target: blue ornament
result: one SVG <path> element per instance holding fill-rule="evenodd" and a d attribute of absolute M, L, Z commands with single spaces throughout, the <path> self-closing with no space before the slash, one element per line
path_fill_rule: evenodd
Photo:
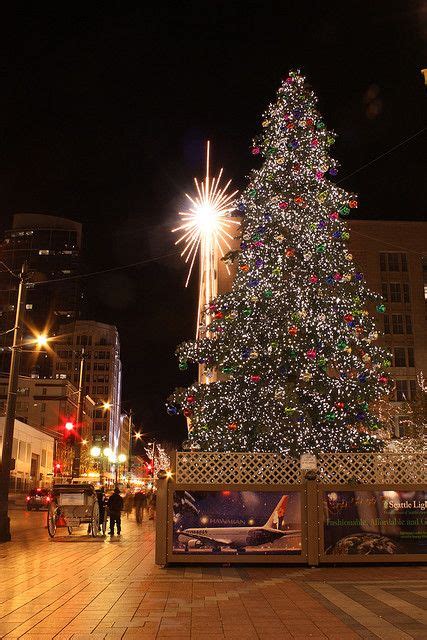
<path fill-rule="evenodd" d="M 367 377 L 365 373 L 363 373 L 358 376 L 358 381 L 361 383 L 365 383 L 367 379 Z"/>
<path fill-rule="evenodd" d="M 251 278 L 248 283 L 248 286 L 252 287 L 256 287 L 259 283 L 259 280 L 255 278 Z"/>
<path fill-rule="evenodd" d="M 237 207 L 238 211 L 243 212 L 246 210 L 246 207 L 244 203 L 239 203 Z"/>
<path fill-rule="evenodd" d="M 264 220 L 267 222 L 271 222 L 272 218 L 270 214 L 265 214 L 264 216 Z"/>
<path fill-rule="evenodd" d="M 329 174 L 332 176 L 336 176 L 338 174 L 338 170 L 336 168 L 332 167 L 329 170 Z"/>
<path fill-rule="evenodd" d="M 326 283 L 330 285 L 333 284 L 334 284 L 334 278 L 331 276 L 327 276 L 326 279 Z"/>
<path fill-rule="evenodd" d="M 168 415 L 177 415 L 178 413 L 178 408 L 174 405 L 168 405 L 167 407 L 167 411 Z"/>
<path fill-rule="evenodd" d="M 352 328 L 356 325 L 356 321 L 354 320 L 350 321 L 347 324 L 348 327 Z"/>
<path fill-rule="evenodd" d="M 243 250 L 247 249 L 248 245 L 247 242 L 243 241 L 240 244 L 240 248 Z"/>
<path fill-rule="evenodd" d="M 356 414 L 356 420 L 361 421 L 365 420 L 366 416 L 366 414 L 362 412 L 360 412 Z"/>
<path fill-rule="evenodd" d="M 324 229 L 326 225 L 326 221 L 324 220 L 320 220 L 318 224 L 318 228 L 320 229 Z"/>
<path fill-rule="evenodd" d="M 281 376 L 286 376 L 288 374 L 288 370 L 286 366 L 285 365 L 281 365 L 280 367 L 279 365 L 278 371 Z"/>
<path fill-rule="evenodd" d="M 333 238 L 338 239 L 341 237 L 342 233 L 341 231 L 335 231 L 333 234 Z"/>
<path fill-rule="evenodd" d="M 242 358 L 245 359 L 249 358 L 250 353 L 250 349 L 249 348 L 245 348 L 242 352 Z"/>
<path fill-rule="evenodd" d="M 289 145 L 292 149 L 294 149 L 298 148 L 299 144 L 297 140 L 295 140 L 295 139 L 291 141 Z"/>
<path fill-rule="evenodd" d="M 257 258 L 255 262 L 255 266 L 259 268 L 260 267 L 263 265 L 263 260 L 261 258 Z"/>
<path fill-rule="evenodd" d="M 358 281 L 362 281 L 363 279 L 363 274 L 359 272 L 358 271 L 355 275 L 355 280 Z"/>
<path fill-rule="evenodd" d="M 266 227 L 265 226 L 261 226 L 257 228 L 257 232 L 260 233 L 265 233 L 266 229 Z"/>
<path fill-rule="evenodd" d="M 294 118 L 295 117 L 297 119 L 301 118 L 304 112 L 300 109 L 297 109 L 293 111 Z"/>

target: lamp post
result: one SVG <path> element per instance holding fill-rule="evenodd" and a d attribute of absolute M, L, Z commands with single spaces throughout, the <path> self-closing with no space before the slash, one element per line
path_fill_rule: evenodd
<path fill-rule="evenodd" d="M 22 343 L 22 327 L 25 311 L 27 267 L 26 263 L 23 263 L 19 279 L 19 284 L 17 301 L 16 306 L 15 325 L 13 331 L 13 340 L 7 397 L 2 449 L 2 457 L 0 465 L 0 541 L 5 542 L 11 540 L 10 525 L 10 519 L 8 513 L 8 503 L 10 479 L 10 472 L 15 416 L 17 391 L 19 375 L 19 366 Z"/>
<path fill-rule="evenodd" d="M 83 418 L 83 387 L 84 365 L 84 358 L 85 356 L 84 347 L 82 347 L 79 371 L 78 397 L 77 406 L 77 416 L 76 423 L 81 429 Z M 72 464 L 72 478 L 80 476 L 81 440 L 76 436 L 74 444 L 74 456 Z"/>

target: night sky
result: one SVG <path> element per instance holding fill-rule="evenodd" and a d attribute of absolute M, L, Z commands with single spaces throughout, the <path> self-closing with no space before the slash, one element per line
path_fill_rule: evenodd
<path fill-rule="evenodd" d="M 9 226 L 14 212 L 38 212 L 73 218 L 84 223 L 84 273 L 166 255 L 175 250 L 170 230 L 195 175 L 203 176 L 204 141 L 211 138 L 215 163 L 220 164 L 240 189 L 254 161 L 249 151 L 252 137 L 259 132 L 261 115 L 289 68 L 301 68 L 320 98 L 319 107 L 328 126 L 340 134 L 332 154 L 340 160 L 343 178 L 426 126 L 426 91 L 420 70 L 427 66 L 427 3 L 419 1 L 331 2 L 286 1 L 198 2 L 147 3 L 137 8 L 126 2 L 72 4 L 22 3 L 23 11 L 2 12 L 0 55 L 0 189 L 1 231 Z M 186 269 L 178 257 L 172 256 L 141 266 L 85 279 L 88 318 L 117 325 L 120 334 L 124 372 L 123 407 L 132 408 L 144 430 L 170 440 L 184 435 L 183 421 L 166 415 L 163 402 L 175 386 L 184 386 L 195 377 L 196 371 L 179 372 L 173 353 L 178 342 L 193 336 L 196 310 L 196 288 L 184 289 Z M 343 182 L 343 186 L 360 194 L 359 218 L 425 219 L 426 132 Z"/>

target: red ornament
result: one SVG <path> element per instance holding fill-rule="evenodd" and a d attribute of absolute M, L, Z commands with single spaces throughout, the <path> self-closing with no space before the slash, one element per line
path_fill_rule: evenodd
<path fill-rule="evenodd" d="M 312 142 L 311 140 L 311 145 L 312 147 L 316 147 L 318 146 L 318 142 L 317 138 L 313 138 Z"/>
<path fill-rule="evenodd" d="M 347 314 L 343 316 L 345 317 L 344 318 L 345 322 L 349 322 L 353 321 L 354 318 L 353 318 L 352 314 Z"/>
<path fill-rule="evenodd" d="M 295 249 L 291 248 L 287 248 L 285 253 L 286 257 L 294 257 L 295 255 Z"/>
<path fill-rule="evenodd" d="M 314 122 L 312 118 L 307 118 L 306 120 L 306 124 L 307 126 L 311 126 L 315 123 Z"/>
<path fill-rule="evenodd" d="M 337 272 L 336 272 L 333 277 L 335 281 L 336 281 L 338 282 L 342 280 L 342 274 L 341 274 Z"/>
<path fill-rule="evenodd" d="M 298 163 L 294 163 L 293 166 L 293 171 L 295 172 L 299 172 L 301 168 L 301 165 Z"/>
<path fill-rule="evenodd" d="M 351 200 L 349 203 L 350 208 L 356 208 L 358 207 L 358 203 L 357 200 Z"/>
<path fill-rule="evenodd" d="M 313 283 L 314 284 L 318 282 L 318 277 L 314 274 L 310 276 L 310 283 Z"/>
<path fill-rule="evenodd" d="M 284 201 L 283 201 L 279 203 L 279 208 L 283 210 L 287 208 L 288 207 L 288 203 Z"/>
<path fill-rule="evenodd" d="M 383 384 L 387 384 L 388 382 L 388 378 L 385 376 L 379 376 L 378 381 L 379 379 L 379 382 Z"/>
<path fill-rule="evenodd" d="M 296 336 L 298 332 L 298 328 L 295 326 L 291 326 L 290 328 L 289 326 L 288 333 L 292 336 Z"/>
<path fill-rule="evenodd" d="M 329 218 L 332 220 L 336 220 L 340 217 L 339 216 L 338 212 L 335 211 L 329 214 Z"/>
<path fill-rule="evenodd" d="M 245 264 L 243 265 L 241 265 L 240 268 L 241 271 L 245 272 L 249 271 L 249 266 Z"/>
<path fill-rule="evenodd" d="M 191 417 L 193 414 L 192 410 L 187 408 L 186 407 L 183 411 L 184 416 L 187 417 Z"/>
<path fill-rule="evenodd" d="M 311 349 L 306 352 L 307 357 L 311 359 L 315 359 L 316 357 L 316 351 L 315 349 Z"/>
<path fill-rule="evenodd" d="M 296 126 L 291 122 L 289 122 L 286 126 L 287 129 L 290 130 L 294 128 Z"/>
<path fill-rule="evenodd" d="M 220 311 L 216 313 L 214 317 L 217 319 L 219 319 L 223 318 L 223 313 Z"/>
<path fill-rule="evenodd" d="M 304 204 L 304 199 L 300 196 L 299 196 L 294 199 L 294 201 L 295 203 L 300 205 Z"/>
<path fill-rule="evenodd" d="M 195 402 L 195 396 L 191 395 L 186 398 L 186 400 L 187 402 L 191 404 L 191 403 Z"/>
<path fill-rule="evenodd" d="M 256 374 L 252 374 L 250 378 L 252 382 L 258 383 L 261 379 L 261 376 Z"/>
<path fill-rule="evenodd" d="M 338 409 L 343 410 L 345 406 L 345 403 L 343 402 L 336 402 L 335 405 Z"/>
<path fill-rule="evenodd" d="M 233 422 L 231 423 L 226 427 L 231 431 L 234 431 L 238 429 L 237 423 Z"/>
<path fill-rule="evenodd" d="M 257 146 L 252 148 L 252 154 L 254 155 L 258 155 L 260 152 L 260 148 Z"/>

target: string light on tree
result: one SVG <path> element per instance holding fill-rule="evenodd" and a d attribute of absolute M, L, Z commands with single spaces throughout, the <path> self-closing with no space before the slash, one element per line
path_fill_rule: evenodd
<path fill-rule="evenodd" d="M 336 137 L 327 128 L 316 106 L 317 99 L 300 72 L 291 72 L 282 82 L 275 103 L 270 105 L 262 120 L 262 132 L 253 143 L 252 154 L 263 163 L 250 175 L 250 182 L 237 203 L 237 210 L 244 217 L 237 270 L 232 291 L 211 301 L 206 310 L 206 323 L 213 339 L 202 338 L 181 344 L 177 350 L 181 369 L 187 368 L 188 362 L 205 363 L 211 371 L 219 370 L 225 378 L 208 385 L 194 383 L 190 388 L 177 390 L 168 400 L 168 414 L 181 413 L 191 417 L 190 448 L 223 451 L 275 451 L 297 455 L 303 452 L 340 451 L 375 451 L 382 447 L 379 422 L 370 409 L 370 403 L 389 392 L 391 385 L 387 369 L 390 365 L 388 353 L 374 343 L 379 336 L 367 305 L 381 315 L 385 310 L 381 298 L 369 290 L 347 247 L 349 232 L 345 219 L 357 206 L 357 199 L 333 183 L 339 168 L 328 152 Z"/>

